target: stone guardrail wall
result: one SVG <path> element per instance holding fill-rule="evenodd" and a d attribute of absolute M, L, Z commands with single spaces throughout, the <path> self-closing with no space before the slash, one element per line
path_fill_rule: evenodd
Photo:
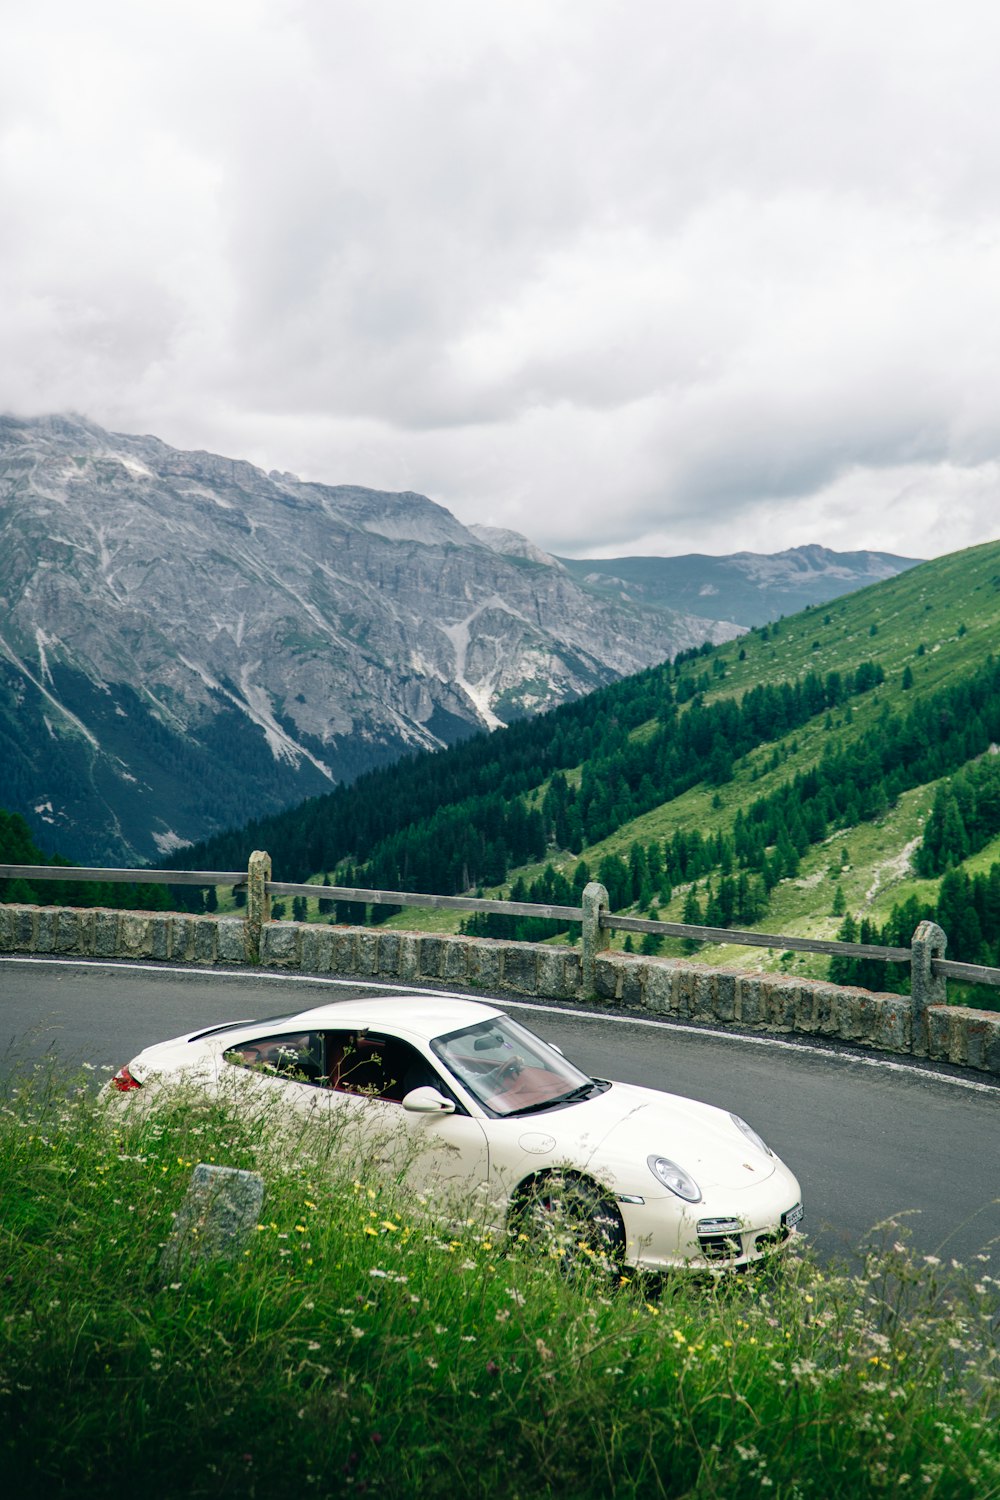
<path fill-rule="evenodd" d="M 826 982 L 710 967 L 678 960 L 584 951 L 578 948 L 321 924 L 264 921 L 255 934 L 244 918 L 112 910 L 0 905 L 0 953 L 142 960 L 205 966 L 241 966 L 350 978 L 474 989 L 490 995 L 625 1007 L 668 1019 L 774 1033 L 836 1039 L 897 1054 L 924 1056 L 1000 1076 L 1000 1014 L 938 1003 L 916 1006 L 910 997 L 836 986 Z"/>

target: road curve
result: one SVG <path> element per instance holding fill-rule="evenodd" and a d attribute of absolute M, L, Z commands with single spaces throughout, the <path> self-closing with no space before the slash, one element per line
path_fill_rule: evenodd
<path fill-rule="evenodd" d="M 1000 1237 L 1000 1087 L 967 1073 L 943 1072 L 872 1055 L 627 1017 L 500 999 L 500 1003 L 591 1073 L 677 1092 L 733 1109 L 746 1117 L 795 1171 L 803 1187 L 808 1233 L 824 1252 L 853 1251 L 877 1222 L 903 1213 L 920 1252 L 965 1260 Z M 259 972 L 244 973 L 108 963 L 0 958 L 0 1050 L 8 1067 L 13 1056 L 35 1058 L 50 1049 L 68 1061 L 118 1067 L 148 1043 L 216 1022 L 272 1016 L 360 993 L 380 993 L 390 988 Z"/>

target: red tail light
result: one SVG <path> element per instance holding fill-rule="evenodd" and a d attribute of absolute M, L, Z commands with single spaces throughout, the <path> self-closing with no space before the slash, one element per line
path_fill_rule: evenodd
<path fill-rule="evenodd" d="M 110 1081 L 110 1087 L 120 1091 L 125 1092 L 142 1087 L 141 1082 L 133 1077 L 127 1064 L 116 1073 Z"/>

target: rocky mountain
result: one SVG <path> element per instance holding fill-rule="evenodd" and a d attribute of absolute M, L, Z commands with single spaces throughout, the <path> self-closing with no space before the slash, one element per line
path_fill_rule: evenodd
<path fill-rule="evenodd" d="M 747 628 L 819 604 L 906 571 L 921 560 L 881 552 L 867 551 L 839 553 L 817 545 L 808 545 L 773 554 L 739 553 L 721 557 L 693 554 L 669 557 L 631 557 L 590 560 L 560 559 L 572 578 L 609 598 L 656 607 L 669 601 L 671 606 L 713 616 L 723 610 L 727 618 Z"/>
<path fill-rule="evenodd" d="M 204 452 L 179 452 L 154 437 L 114 434 L 76 416 L 0 420 L 0 806 L 25 814 L 41 844 L 82 862 L 130 864 L 153 861 L 181 845 L 299 801 L 411 750 L 438 747 L 572 698 L 691 646 L 736 636 L 738 625 L 590 588 L 521 537 L 464 528 L 447 510 L 420 495 L 316 484 Z"/>

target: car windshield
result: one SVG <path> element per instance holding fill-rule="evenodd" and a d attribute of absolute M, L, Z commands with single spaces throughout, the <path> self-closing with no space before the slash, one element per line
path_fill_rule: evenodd
<path fill-rule="evenodd" d="M 539 1110 L 598 1092 L 601 1088 L 554 1049 L 511 1018 L 500 1016 L 472 1025 L 433 1041 L 432 1050 L 482 1107 L 497 1115 L 509 1115 Z"/>

